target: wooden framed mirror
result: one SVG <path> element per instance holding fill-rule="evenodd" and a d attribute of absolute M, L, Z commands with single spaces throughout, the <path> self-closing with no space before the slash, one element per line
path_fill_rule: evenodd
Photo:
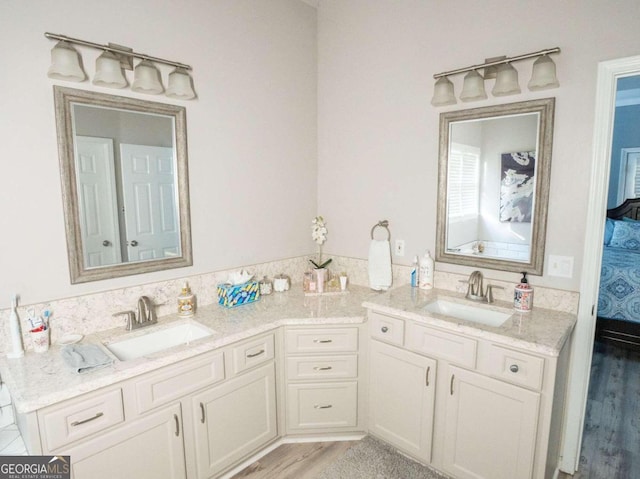
<path fill-rule="evenodd" d="M 54 94 L 68 257 L 72 284 L 193 265 L 191 243 L 185 107 L 54 86 Z"/>
<path fill-rule="evenodd" d="M 555 99 L 549 98 L 523 102 L 442 113 L 440 119 L 437 227 L 436 261 L 493 269 L 542 275 L 543 270 Z"/>

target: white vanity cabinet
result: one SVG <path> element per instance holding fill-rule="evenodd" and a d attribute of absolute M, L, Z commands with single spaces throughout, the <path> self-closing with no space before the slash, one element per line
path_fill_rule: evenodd
<path fill-rule="evenodd" d="M 359 343 L 360 329 L 356 326 L 341 327 L 335 326 L 316 326 L 312 327 L 287 327 L 284 331 L 286 391 L 286 432 L 290 434 L 364 431 L 364 426 L 358 415 L 359 403 L 362 399 L 359 387 L 359 374 L 362 357 L 359 351 Z"/>
<path fill-rule="evenodd" d="M 373 340 L 369 349 L 369 431 L 389 443 L 400 448 L 425 463 L 431 462 L 431 449 L 433 430 L 436 376 L 436 361 L 432 359 L 392 346 Z"/>
<path fill-rule="evenodd" d="M 77 479 L 117 478 L 158 479 L 196 478 L 205 479 L 216 477 L 277 438 L 275 370 L 275 332 L 269 332 L 156 370 L 81 396 L 46 407 L 22 417 L 28 429 L 33 432 L 26 447 L 33 453 L 71 455 L 72 478 Z"/>
<path fill-rule="evenodd" d="M 70 456 L 72 476 L 77 479 L 152 478 L 184 479 L 186 475 L 181 411 L 179 403 L 151 413 L 118 428 L 72 447 L 63 449 L 62 454 Z"/>
<path fill-rule="evenodd" d="M 270 335 L 243 343 L 230 349 L 226 353 L 233 377 L 219 385 L 212 387 L 192 396 L 187 405 L 190 410 L 191 425 L 195 439 L 194 448 L 195 455 L 196 477 L 202 479 L 213 477 L 253 453 L 257 451 L 277 437 L 274 347 L 274 335 Z"/>
<path fill-rule="evenodd" d="M 551 478 L 558 461 L 558 456 L 568 348 L 563 348 L 558 357 L 545 355 L 494 342 L 472 334 L 461 334 L 405 318 L 369 311 L 370 346 L 369 395 L 369 428 L 372 433 L 419 460 L 460 479 L 536 479 Z"/>

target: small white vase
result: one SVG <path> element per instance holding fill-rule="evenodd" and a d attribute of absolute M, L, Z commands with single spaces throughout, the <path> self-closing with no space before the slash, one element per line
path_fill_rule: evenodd
<path fill-rule="evenodd" d="M 316 284 L 316 289 L 318 293 L 323 293 L 327 274 L 327 270 L 324 268 L 319 268 L 314 270 L 317 286 Z"/>

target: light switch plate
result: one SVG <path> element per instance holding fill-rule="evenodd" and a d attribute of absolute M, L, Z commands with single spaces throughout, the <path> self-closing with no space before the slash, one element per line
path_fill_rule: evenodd
<path fill-rule="evenodd" d="M 395 255 L 401 257 L 405 255 L 405 241 L 403 240 L 396 240 L 395 243 L 395 247 L 394 251 Z"/>
<path fill-rule="evenodd" d="M 574 257 L 567 256 L 549 255 L 548 262 L 548 274 L 551 276 L 569 278 L 573 278 L 573 269 Z"/>

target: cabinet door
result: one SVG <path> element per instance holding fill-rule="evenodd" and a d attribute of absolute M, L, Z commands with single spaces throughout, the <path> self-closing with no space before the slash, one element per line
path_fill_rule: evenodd
<path fill-rule="evenodd" d="M 208 478 L 227 468 L 267 443 L 277 436 L 274 363 L 270 363 L 259 368 L 230 380 L 216 387 L 211 388 L 193 397 L 190 404 L 193 409 L 193 426 L 196 436 L 196 463 L 198 479 Z"/>
<path fill-rule="evenodd" d="M 436 378 L 436 361 L 374 340 L 371 344 L 370 355 L 370 375 L 369 428 L 372 433 L 405 451 L 426 462 L 430 462 L 433 427 L 434 401 Z"/>
<path fill-rule="evenodd" d="M 444 469 L 459 478 L 515 479 L 531 478 L 535 448 L 540 394 L 453 366 L 448 366 L 450 391 L 445 391 L 446 403 L 446 422 L 444 438 Z"/>
<path fill-rule="evenodd" d="M 125 478 L 148 479 L 177 479 L 186 477 L 180 405 L 178 404 L 150 414 L 75 447 L 61 451 L 61 455 L 70 455 L 72 475 L 74 479 L 102 479 Z"/>

